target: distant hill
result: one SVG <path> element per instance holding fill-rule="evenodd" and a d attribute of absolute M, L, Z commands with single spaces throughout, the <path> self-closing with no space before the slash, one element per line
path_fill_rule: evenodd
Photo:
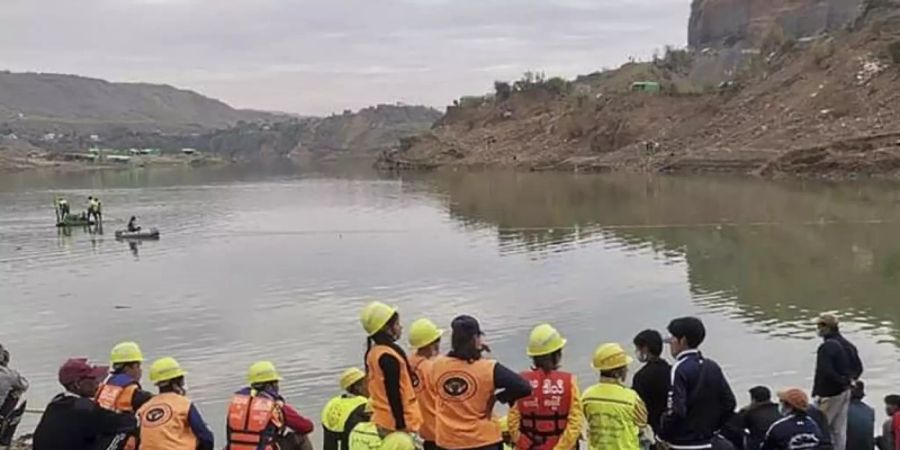
<path fill-rule="evenodd" d="M 118 83 L 72 75 L 33 73 L 14 73 L 2 71 L 0 75 L 0 121 L 16 129 L 47 129 L 54 126 L 61 130 L 99 131 L 110 127 L 123 126 L 134 129 L 174 131 L 203 130 L 229 127 L 241 121 L 253 121 L 273 118 L 275 114 L 235 109 L 225 103 L 188 90 L 178 89 L 171 86 L 142 83 Z"/>

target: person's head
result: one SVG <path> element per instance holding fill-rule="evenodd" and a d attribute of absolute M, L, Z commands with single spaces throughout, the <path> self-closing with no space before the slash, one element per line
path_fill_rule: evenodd
<path fill-rule="evenodd" d="M 700 319 L 695 317 L 685 317 L 672 320 L 666 329 L 671 337 L 667 340 L 670 346 L 670 351 L 673 357 L 677 357 L 681 353 L 686 350 L 697 349 L 705 339 L 706 333 L 705 327 Z"/>
<path fill-rule="evenodd" d="M 397 341 L 402 335 L 402 327 L 397 309 L 380 302 L 375 301 L 368 304 L 363 310 L 360 317 L 360 321 L 370 340 L 380 344 L 385 344 Z"/>
<path fill-rule="evenodd" d="M 765 404 L 771 402 L 771 392 L 768 387 L 762 386 L 757 386 L 750 389 L 749 392 L 751 400 L 751 405 Z"/>
<path fill-rule="evenodd" d="M 851 388 L 851 399 L 860 401 L 864 399 L 865 395 L 865 385 L 863 381 L 857 381 Z"/>
<path fill-rule="evenodd" d="M 800 413 L 805 414 L 809 407 L 809 397 L 802 389 L 796 388 L 791 388 L 778 393 L 778 397 L 780 401 L 780 409 L 784 415 Z"/>
<path fill-rule="evenodd" d="M 445 331 L 440 329 L 429 319 L 423 318 L 415 321 L 411 324 L 408 335 L 409 345 L 415 350 L 418 355 L 429 358 L 439 355 L 441 338 Z"/>
<path fill-rule="evenodd" d="M 595 351 L 592 360 L 592 367 L 600 372 L 601 378 L 610 378 L 622 381 L 626 379 L 628 371 L 628 365 L 633 362 L 632 358 L 626 354 L 625 350 L 619 344 L 611 343 L 607 343 L 599 346 Z"/>
<path fill-rule="evenodd" d="M 644 362 L 655 358 L 659 358 L 662 352 L 663 342 L 661 334 L 655 330 L 649 329 L 641 332 L 634 338 L 633 343 L 635 347 L 635 352 L 639 361 Z"/>
<path fill-rule="evenodd" d="M 885 397 L 885 411 L 888 416 L 892 416 L 900 410 L 900 395 L 896 395 L 892 394 Z"/>
<path fill-rule="evenodd" d="M 141 349 L 135 342 L 122 342 L 113 347 L 110 357 L 110 361 L 112 368 L 114 374 L 125 374 L 135 380 L 140 380 L 142 376 L 142 363 L 144 359 Z"/>
<path fill-rule="evenodd" d="M 185 381 L 184 377 L 186 373 L 175 359 L 170 357 L 166 357 L 154 361 L 150 368 L 150 379 L 158 388 L 160 393 L 164 393 L 173 392 L 182 395 L 186 394 Z"/>
<path fill-rule="evenodd" d="M 530 334 L 527 349 L 527 355 L 531 357 L 533 362 L 533 367 L 548 372 L 559 369 L 561 365 L 562 353 L 567 341 L 554 327 L 548 324 L 541 324 L 534 328 Z"/>
<path fill-rule="evenodd" d="M 130 221 L 134 221 L 136 220 L 136 216 L 131 216 Z"/>
<path fill-rule="evenodd" d="M 88 198 L 89 201 L 93 200 L 93 198 L 94 197 L 90 196 Z"/>
<path fill-rule="evenodd" d="M 58 379 L 60 384 L 69 392 L 80 397 L 87 398 L 93 397 L 96 393 L 103 378 L 108 372 L 108 368 L 103 366 L 94 366 L 89 364 L 87 359 L 83 358 L 74 358 L 66 361 L 60 368 L 58 372 Z"/>
<path fill-rule="evenodd" d="M 824 337 L 831 334 L 835 333 L 839 331 L 839 322 L 837 317 L 831 314 L 824 314 L 819 316 L 816 320 L 817 332 L 820 337 Z"/>
<path fill-rule="evenodd" d="M 247 378 L 251 388 L 257 391 L 263 391 L 275 393 L 279 393 L 279 383 L 282 379 L 273 363 L 269 361 L 259 361 L 250 366 Z"/>
<path fill-rule="evenodd" d="M 451 326 L 452 332 L 451 339 L 452 355 L 458 358 L 466 360 L 473 361 L 480 359 L 482 354 L 486 349 L 482 339 L 483 335 L 479 322 L 474 317 L 466 315 L 461 315 L 452 320 Z"/>
<path fill-rule="evenodd" d="M 354 367 L 346 370 L 340 375 L 339 384 L 341 389 L 352 395 L 363 396 L 368 396 L 366 381 L 366 373 L 360 369 Z"/>

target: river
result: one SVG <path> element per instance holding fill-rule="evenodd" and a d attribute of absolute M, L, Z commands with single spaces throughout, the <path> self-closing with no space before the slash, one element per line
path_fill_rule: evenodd
<path fill-rule="evenodd" d="M 596 345 L 613 340 L 630 347 L 631 338 L 645 327 L 663 330 L 672 317 L 697 314 L 709 327 L 705 353 L 723 364 L 741 405 L 748 401 L 747 389 L 758 384 L 810 388 L 817 343 L 811 318 L 823 311 L 839 311 L 846 335 L 861 348 L 871 404 L 881 414 L 883 395 L 896 391 L 900 327 L 900 192 L 895 184 L 854 182 L 841 184 L 706 177 L 657 177 L 489 172 L 461 172 L 385 177 L 365 171 L 340 169 L 312 171 L 230 167 L 68 174 L 34 173 L 0 175 L 0 340 L 12 353 L 12 365 L 31 379 L 30 406 L 40 408 L 59 390 L 55 370 L 67 357 L 85 356 L 103 362 L 115 342 L 137 340 L 149 359 L 173 355 L 187 368 L 190 393 L 223 442 L 225 409 L 230 393 L 243 385 L 247 366 L 259 359 L 274 360 L 285 378 L 283 394 L 316 421 L 326 400 L 337 393 L 337 377 L 344 368 L 361 364 L 365 345 L 357 314 L 368 298 L 399 305 L 404 325 L 423 315 L 445 326 L 460 312 L 478 316 L 498 359 L 519 370 L 529 366 L 523 349 L 530 327 L 547 320 L 570 340 L 563 361 L 585 387 L 595 379 L 588 363 Z M 94 194 L 102 198 L 106 220 L 103 234 L 77 228 L 64 233 L 53 227 L 52 198 L 64 194 L 75 207 Z M 132 245 L 114 240 L 113 233 L 131 214 L 162 231 L 162 240 Z M 21 429 L 27 432 L 37 419 L 32 415 Z"/>

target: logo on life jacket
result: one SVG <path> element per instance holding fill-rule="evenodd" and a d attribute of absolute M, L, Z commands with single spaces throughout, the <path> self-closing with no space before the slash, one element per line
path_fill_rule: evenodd
<path fill-rule="evenodd" d="M 172 416 L 172 410 L 170 406 L 165 404 L 161 404 L 153 407 L 144 414 L 144 419 L 141 424 L 141 426 L 150 427 L 155 427 L 167 423 Z"/>
<path fill-rule="evenodd" d="M 476 381 L 472 376 L 466 373 L 455 372 L 448 375 L 439 381 L 445 394 L 457 401 L 465 401 L 475 395 L 476 391 Z"/>

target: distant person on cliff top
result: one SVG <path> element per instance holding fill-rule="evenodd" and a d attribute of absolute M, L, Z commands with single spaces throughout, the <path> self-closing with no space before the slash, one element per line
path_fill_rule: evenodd
<path fill-rule="evenodd" d="M 826 415 L 833 445 L 835 450 L 846 450 L 847 423 L 851 392 L 851 387 L 864 371 L 856 347 L 840 334 L 837 317 L 830 314 L 826 314 L 819 317 L 816 321 L 819 336 L 824 338 L 818 349 L 813 391 L 813 396 L 818 399 L 818 408 Z"/>
<path fill-rule="evenodd" d="M 137 429 L 137 418 L 131 413 L 118 413 L 101 408 L 92 400 L 98 389 L 100 381 L 108 372 L 107 367 L 90 365 L 86 359 L 70 359 L 61 366 L 58 373 L 58 381 L 67 390 L 53 398 L 46 408 L 34 433 L 33 450 L 92 450 L 98 448 L 119 448 L 105 445 L 117 436 L 135 433 Z"/>

